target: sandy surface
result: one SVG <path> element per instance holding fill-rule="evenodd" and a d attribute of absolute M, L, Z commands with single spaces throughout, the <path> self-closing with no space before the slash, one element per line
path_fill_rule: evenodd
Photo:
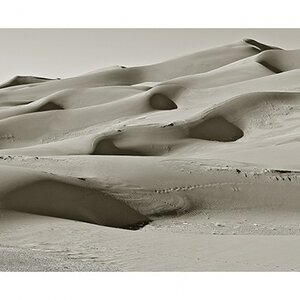
<path fill-rule="evenodd" d="M 0 86 L 0 271 L 204 271 L 300 270 L 299 252 L 300 176 L 299 142 L 300 98 L 300 50 L 283 50 L 248 39 L 238 42 L 152 65 L 129 68 L 116 66 L 67 79 L 50 79 L 31 76 L 17 76 Z"/>
<path fill-rule="evenodd" d="M 186 229 L 180 232 L 175 232 L 167 230 L 161 231 L 146 227 L 140 231 L 121 230 L 74 221 L 12 213 L 7 212 L 2 216 L 6 221 L 7 226 L 1 230 L 1 248 L 0 271 L 141 271 L 280 271 L 300 271 L 299 251 L 300 243 L 300 235 L 285 236 L 281 235 L 215 235 L 192 232 Z M 187 226 L 181 222 L 182 227 Z"/>

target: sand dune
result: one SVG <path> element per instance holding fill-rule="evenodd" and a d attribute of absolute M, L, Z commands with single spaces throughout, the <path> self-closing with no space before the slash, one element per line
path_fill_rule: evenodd
<path fill-rule="evenodd" d="M 82 75 L 77 77 L 45 82 L 46 84 L 20 88 L 16 90 L 3 89 L 0 93 L 0 99 L 14 99 L 14 101 L 25 100 L 36 100 L 40 98 L 64 89 L 79 88 L 88 88 L 106 86 L 124 86 L 147 82 L 159 82 L 178 77 L 193 74 L 201 73 L 209 71 L 239 60 L 243 58 L 251 56 L 260 52 L 257 48 L 243 41 L 216 48 L 203 51 L 164 62 L 152 65 L 126 68 L 114 68 L 106 70 Z"/>
<path fill-rule="evenodd" d="M 298 69 L 300 65 L 299 64 L 300 51 L 298 50 L 283 51 L 279 50 L 269 50 L 271 51 L 266 51 L 262 53 L 257 57 L 256 61 L 269 69 L 275 73 L 285 72 L 291 70 Z"/>
<path fill-rule="evenodd" d="M 51 174 L 39 173 L 30 170 L 1 166 L 1 172 L 6 174 L 6 180 L 1 182 L 1 191 L 2 195 L 1 204 L 2 208 L 43 215 L 53 216 L 92 223 L 100 225 L 125 228 L 132 227 L 137 224 L 147 222 L 148 218 L 141 215 L 122 202 L 107 194 L 98 186 L 97 188 L 85 184 L 86 178 L 63 178 Z M 16 180 L 20 183 L 16 185 Z"/>
<path fill-rule="evenodd" d="M 5 83 L 4 83 L 0 85 L 0 88 L 5 88 L 17 86 L 22 85 L 27 85 L 32 84 L 41 83 L 54 79 L 45 78 L 41 77 L 29 76 L 16 76 Z"/>
<path fill-rule="evenodd" d="M 0 183 L 0 207 L 4 217 L 9 210 L 18 217 L 13 222 L 21 222 L 16 211 L 78 221 L 111 227 L 137 229 L 144 227 L 139 234 L 154 235 L 159 230 L 175 232 L 174 239 L 180 238 L 178 231 L 188 233 L 192 230 L 207 234 L 263 234 L 274 235 L 272 222 L 278 225 L 276 234 L 293 234 L 300 234 L 297 225 L 289 223 L 289 216 L 299 216 L 300 208 L 299 196 L 300 190 L 299 130 L 300 110 L 300 63 L 299 50 L 284 50 L 249 39 L 232 44 L 199 52 L 152 65 L 133 67 L 115 66 L 98 70 L 71 78 L 57 80 L 28 76 L 18 76 L 0 86 L 0 170 L 3 179 Z M 264 222 L 264 227 L 254 228 L 254 222 Z M 211 219 L 222 225 L 211 226 Z M 182 226 L 176 227 L 177 222 L 191 226 Z M 242 230 L 237 230 L 237 224 L 242 224 Z M 122 231 L 118 231 L 117 238 L 122 237 Z M 74 223 L 64 221 L 72 227 Z"/>

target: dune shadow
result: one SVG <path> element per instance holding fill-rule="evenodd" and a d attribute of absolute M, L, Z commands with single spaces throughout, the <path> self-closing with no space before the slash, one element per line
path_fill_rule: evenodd
<path fill-rule="evenodd" d="M 105 226 L 136 230 L 147 224 L 150 220 L 138 212 L 134 210 L 123 202 L 104 192 L 83 186 L 74 185 L 70 183 L 66 183 L 54 180 L 40 180 L 15 189 L 3 196 L 1 202 L 1 207 L 7 209 L 23 212 L 67 219 L 81 221 Z"/>
<path fill-rule="evenodd" d="M 166 96 L 162 94 L 155 94 L 151 96 L 149 100 L 149 103 L 152 109 L 159 110 L 170 110 L 177 109 L 177 106 L 174 101 L 173 101 Z"/>
<path fill-rule="evenodd" d="M 216 116 L 211 118 L 210 118 L 203 121 L 194 126 L 189 129 L 189 137 L 194 138 L 208 140 L 212 141 L 229 142 L 235 141 L 243 137 L 244 135 L 243 131 L 238 127 L 231 123 L 221 116 Z"/>
<path fill-rule="evenodd" d="M 54 110 L 60 110 L 65 109 L 62 106 L 57 104 L 53 102 L 47 102 L 47 103 L 39 107 L 36 111 L 37 112 L 49 111 Z"/>
<path fill-rule="evenodd" d="M 48 78 L 33 76 L 16 76 L 14 77 L 8 81 L 0 85 L 0 89 L 5 88 L 22 85 L 32 84 L 41 83 L 52 80 L 55 80 L 53 79 Z"/>
<path fill-rule="evenodd" d="M 244 42 L 255 47 L 259 50 L 262 51 L 276 49 L 281 50 L 281 48 L 276 47 L 267 45 L 259 42 L 253 39 L 244 39 Z"/>
<path fill-rule="evenodd" d="M 115 155 L 134 156 L 146 156 L 146 154 L 142 153 L 142 152 L 130 149 L 117 147 L 112 139 L 108 138 L 102 140 L 97 143 L 91 155 Z"/>
<path fill-rule="evenodd" d="M 278 68 L 267 61 L 263 59 L 257 59 L 256 62 L 260 64 L 274 73 L 279 74 L 277 73 L 282 73 L 283 71 Z"/>

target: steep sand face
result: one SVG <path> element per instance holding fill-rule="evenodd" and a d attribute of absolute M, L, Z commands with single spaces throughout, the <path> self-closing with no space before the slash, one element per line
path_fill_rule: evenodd
<path fill-rule="evenodd" d="M 141 223 L 148 223 L 148 218 L 133 210 L 122 202 L 107 194 L 98 186 L 96 188 L 85 183 L 86 179 L 80 177 L 71 179 L 67 177 L 58 177 L 50 174 L 40 173 L 30 170 L 17 169 L 10 167 L 1 166 L 1 173 L 5 174 L 6 178 L 1 184 L 2 197 L 1 198 L 1 206 L 10 209 L 21 211 L 82 221 L 102 225 L 115 227 L 126 228 Z"/>
<path fill-rule="evenodd" d="M 271 226 L 278 225 L 276 233 L 286 234 L 285 221 L 292 228 L 290 233 L 298 234 L 299 228 L 287 220 L 300 212 L 300 166 L 299 153 L 300 87 L 299 50 L 284 50 L 247 39 L 240 42 L 152 65 L 128 68 L 116 66 L 67 79 L 55 80 L 38 79 L 34 77 L 18 77 L 0 87 L 0 170 L 3 179 L 0 183 L 0 208 L 5 209 L 80 221 L 112 227 L 137 229 L 152 222 L 142 230 L 148 231 L 165 230 L 177 231 L 176 222 L 190 223 L 191 227 L 181 226 L 180 231 L 198 230 L 202 233 L 215 234 L 210 220 L 227 220 L 226 230 L 220 225 L 216 234 L 275 234 Z M 252 229 L 255 222 L 264 222 L 264 227 Z M 243 229 L 237 230 L 237 224 Z"/>
<path fill-rule="evenodd" d="M 276 73 L 280 73 L 300 68 L 299 58 L 300 60 L 300 51 L 298 50 L 283 51 L 279 50 L 270 50 L 264 52 L 257 56 L 257 57 L 256 61 L 272 71 Z"/>

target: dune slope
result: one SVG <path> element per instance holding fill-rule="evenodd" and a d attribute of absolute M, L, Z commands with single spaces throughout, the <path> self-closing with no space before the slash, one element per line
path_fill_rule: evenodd
<path fill-rule="evenodd" d="M 57 80 L 28 76 L 18 76 L 0 86 L 0 172 L 2 179 L 0 183 L 0 212 L 13 211 L 73 220 L 105 226 L 121 228 L 137 229 L 150 224 L 142 229 L 146 232 L 159 231 L 181 232 L 192 231 L 208 234 L 299 234 L 299 228 L 293 222 L 300 212 L 300 130 L 300 50 L 284 50 L 249 39 L 199 52 L 152 65 L 133 67 L 114 67 L 102 69 L 75 77 Z M 257 223 L 264 223 L 262 227 L 252 226 Z M 211 220 L 215 220 L 219 225 L 213 226 Z M 189 226 L 177 226 L 178 222 Z"/>

